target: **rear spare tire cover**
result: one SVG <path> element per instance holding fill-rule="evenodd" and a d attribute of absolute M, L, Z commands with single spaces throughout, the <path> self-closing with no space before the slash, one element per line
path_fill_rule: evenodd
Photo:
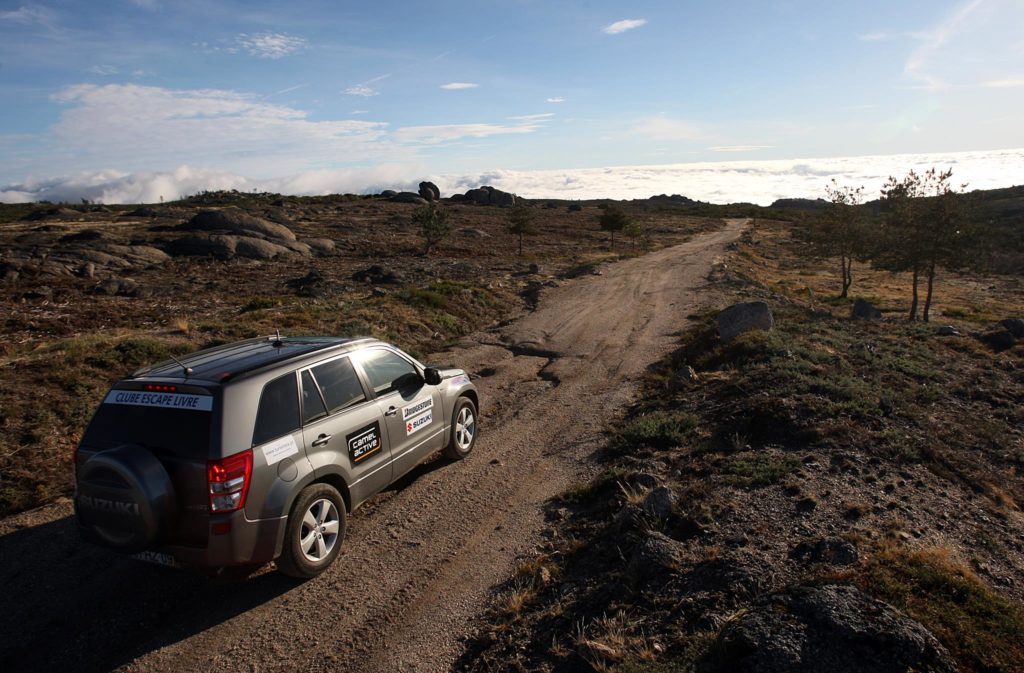
<path fill-rule="evenodd" d="M 176 506 L 173 488 L 169 475 L 157 458 L 144 448 L 133 446 L 122 446 L 92 455 L 79 472 L 75 503 L 78 520 L 96 540 L 109 546 L 128 552 L 139 551 L 156 543 L 172 524 Z"/>

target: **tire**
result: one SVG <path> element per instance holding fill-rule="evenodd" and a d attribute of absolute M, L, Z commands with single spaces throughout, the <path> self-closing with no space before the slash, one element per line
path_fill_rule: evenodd
<path fill-rule="evenodd" d="M 287 524 L 283 551 L 277 562 L 278 569 L 285 575 L 303 579 L 311 579 L 326 570 L 339 554 L 346 530 L 346 510 L 343 498 L 333 486 L 323 483 L 309 485 L 301 492 L 292 507 Z"/>
<path fill-rule="evenodd" d="M 471 400 L 464 396 L 457 399 L 452 414 L 452 429 L 448 444 L 444 449 L 444 455 L 451 460 L 461 460 L 468 456 L 475 445 L 479 431 L 477 409 Z"/>

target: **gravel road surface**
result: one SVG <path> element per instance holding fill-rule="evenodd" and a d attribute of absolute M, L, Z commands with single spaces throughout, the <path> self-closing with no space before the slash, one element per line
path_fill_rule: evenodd
<path fill-rule="evenodd" d="M 591 457 L 602 442 L 603 432 L 619 418 L 637 393 L 637 381 L 648 366 L 672 350 L 688 315 L 703 305 L 702 287 L 712 263 L 743 230 L 746 220 L 727 220 L 723 229 L 697 236 L 688 243 L 604 267 L 602 275 L 580 278 L 546 292 L 536 310 L 505 327 L 471 336 L 428 360 L 463 367 L 475 375 L 483 403 L 480 440 L 470 458 L 454 465 L 439 458 L 423 465 L 352 515 L 342 555 L 328 573 L 302 584 L 266 569 L 242 583 L 213 583 L 190 574 L 124 559 L 80 543 L 67 501 L 0 521 L 0 671 L 154 671 L 446 671 L 460 654 L 462 640 L 493 596 L 493 587 L 511 574 L 517 558 L 543 544 L 545 501 L 598 470 Z"/>

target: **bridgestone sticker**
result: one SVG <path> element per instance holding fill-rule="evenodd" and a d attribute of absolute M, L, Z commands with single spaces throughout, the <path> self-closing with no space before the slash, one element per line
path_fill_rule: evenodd
<path fill-rule="evenodd" d="M 406 422 L 406 428 L 407 436 L 412 434 L 428 426 L 432 423 L 432 411 L 427 411 L 427 412 L 413 418 Z"/>
<path fill-rule="evenodd" d="M 198 411 L 212 411 L 213 396 L 173 393 L 162 393 L 142 391 L 118 390 L 111 390 L 103 401 L 107 404 L 114 404 Z"/>
<path fill-rule="evenodd" d="M 292 436 L 288 435 L 263 446 L 262 449 L 267 465 L 272 465 L 299 452 L 297 444 Z"/>
<path fill-rule="evenodd" d="M 380 451 L 382 447 L 380 428 L 378 422 L 374 423 L 358 430 L 351 434 L 347 435 L 347 445 L 350 458 L 353 463 L 358 463 Z"/>
<path fill-rule="evenodd" d="M 433 404 L 433 397 L 430 397 L 415 401 L 408 405 L 402 408 L 402 420 L 407 421 L 411 418 L 419 414 L 432 408 Z"/>

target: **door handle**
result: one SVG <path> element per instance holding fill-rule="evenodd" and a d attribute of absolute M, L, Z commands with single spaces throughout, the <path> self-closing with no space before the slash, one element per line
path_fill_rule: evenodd
<path fill-rule="evenodd" d="M 392 406 L 386 411 L 384 415 L 387 416 L 395 416 L 397 413 L 397 408 Z"/>
<path fill-rule="evenodd" d="M 312 447 L 317 447 L 325 445 L 328 443 L 332 436 L 328 434 L 321 434 L 312 443 Z"/>

